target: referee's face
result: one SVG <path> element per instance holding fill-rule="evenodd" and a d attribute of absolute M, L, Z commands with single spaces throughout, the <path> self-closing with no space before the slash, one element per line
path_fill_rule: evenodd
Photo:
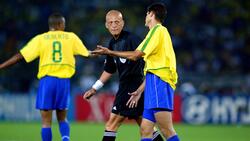
<path fill-rule="evenodd" d="M 124 24 L 124 23 L 121 13 L 115 12 L 110 12 L 112 13 L 108 13 L 106 16 L 106 24 L 105 22 L 106 27 L 113 36 L 118 36 L 121 32 L 123 28 Z"/>

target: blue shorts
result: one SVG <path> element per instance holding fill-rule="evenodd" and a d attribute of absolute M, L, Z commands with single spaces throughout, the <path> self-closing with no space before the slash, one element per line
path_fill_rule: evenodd
<path fill-rule="evenodd" d="M 160 108 L 161 109 L 144 109 L 143 114 L 143 118 L 147 119 L 155 123 L 156 122 L 155 115 L 154 117 L 155 113 L 163 111 L 167 111 L 171 112 L 169 110 Z"/>
<path fill-rule="evenodd" d="M 70 100 L 70 80 L 69 78 L 63 79 L 65 78 L 60 78 L 48 76 L 46 76 L 40 79 L 39 88 L 36 101 L 36 109 L 45 110 L 63 110 L 68 109 L 69 104 Z"/>
<path fill-rule="evenodd" d="M 147 73 L 146 76 L 146 81 L 144 97 L 144 109 L 152 109 L 159 108 L 166 109 L 169 111 L 173 111 L 173 105 L 174 91 L 173 89 L 167 82 L 163 81 L 157 76 L 151 73 Z"/>

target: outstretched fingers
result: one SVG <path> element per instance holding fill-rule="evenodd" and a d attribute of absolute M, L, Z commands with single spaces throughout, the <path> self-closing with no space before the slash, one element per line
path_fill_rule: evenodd
<path fill-rule="evenodd" d="M 138 101 L 139 100 L 135 97 L 138 97 L 135 95 L 131 95 L 131 93 L 127 93 L 132 96 L 130 98 L 127 102 L 126 105 L 127 106 L 130 108 L 134 108 L 137 107 Z"/>
<path fill-rule="evenodd" d="M 102 54 L 100 55 L 104 54 L 108 54 L 109 50 L 109 49 L 100 45 L 97 45 L 97 48 L 93 51 L 90 52 L 93 54 Z"/>

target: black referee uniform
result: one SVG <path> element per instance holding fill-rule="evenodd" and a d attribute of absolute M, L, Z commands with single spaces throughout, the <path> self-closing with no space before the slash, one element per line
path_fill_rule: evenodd
<path fill-rule="evenodd" d="M 119 89 L 116 95 L 116 96 L 112 109 L 112 113 L 130 118 L 130 119 L 137 118 L 137 117 L 142 115 L 143 111 L 144 104 L 143 101 L 144 97 L 143 93 L 138 103 L 138 104 L 136 108 L 130 108 L 126 106 L 126 104 L 130 97 L 131 96 L 127 94 L 134 92 L 140 86 L 143 81 L 143 77 L 144 60 L 140 59 L 136 61 L 132 61 L 124 58 L 117 57 L 107 56 L 105 61 L 104 70 L 105 71 L 109 73 L 115 73 L 117 69 L 119 76 Z M 142 40 L 136 35 L 133 34 L 127 31 L 122 31 L 118 38 L 119 39 L 116 39 L 112 38 L 109 43 L 109 48 L 110 50 L 121 51 L 133 51 L 138 47 Z"/>

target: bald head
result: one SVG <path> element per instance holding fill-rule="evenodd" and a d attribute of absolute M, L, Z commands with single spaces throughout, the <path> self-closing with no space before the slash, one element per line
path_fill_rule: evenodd
<path fill-rule="evenodd" d="M 122 20 L 123 20 L 123 17 L 121 12 L 117 10 L 110 10 L 106 15 L 106 21 L 107 19 L 107 18 L 114 17 L 116 17 Z"/>
<path fill-rule="evenodd" d="M 124 24 L 123 17 L 121 12 L 117 10 L 110 10 L 106 15 L 106 24 L 105 22 L 106 27 L 113 36 L 115 37 L 119 36 L 124 26 Z"/>

